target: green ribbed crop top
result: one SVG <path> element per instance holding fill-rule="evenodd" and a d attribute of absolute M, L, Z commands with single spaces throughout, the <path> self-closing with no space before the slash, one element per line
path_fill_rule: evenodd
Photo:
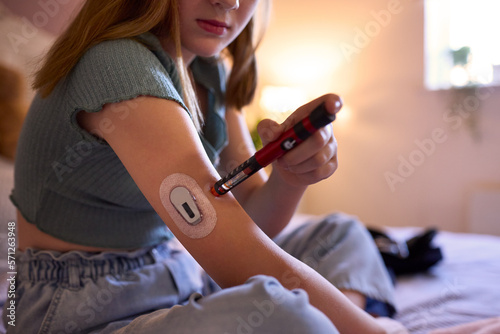
<path fill-rule="evenodd" d="M 130 100 L 142 94 L 176 101 L 187 110 L 183 102 L 179 79 L 174 62 L 162 49 L 158 39 L 149 32 L 134 39 L 122 39 L 103 42 L 89 49 L 83 56 L 67 78 L 61 81 L 47 98 L 35 97 L 25 121 L 19 142 L 15 168 L 15 183 L 11 199 L 26 220 L 36 225 L 40 230 L 63 240 L 88 246 L 130 249 L 157 244 L 172 237 L 171 233 L 150 205 L 110 146 L 80 128 L 76 120 L 77 111 L 97 112 L 107 103 Z M 207 154 L 214 165 L 227 141 L 224 100 L 225 86 L 225 76 L 223 65 L 212 59 L 196 58 L 191 66 L 195 81 L 206 87 L 209 93 L 209 106 L 203 133 L 200 137 Z"/>

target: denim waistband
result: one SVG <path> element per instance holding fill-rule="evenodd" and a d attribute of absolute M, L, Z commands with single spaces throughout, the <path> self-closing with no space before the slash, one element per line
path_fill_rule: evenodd
<path fill-rule="evenodd" d="M 81 279 L 89 278 L 93 280 L 106 275 L 120 275 L 132 270 L 151 264 L 154 264 L 171 255 L 172 250 L 165 242 L 156 246 L 133 251 L 103 252 L 94 253 L 78 251 L 72 251 L 64 253 L 55 251 L 41 250 L 36 250 L 29 248 L 25 251 L 18 251 L 16 254 L 16 267 L 18 280 L 33 282 L 56 283 L 76 288 L 80 286 Z"/>

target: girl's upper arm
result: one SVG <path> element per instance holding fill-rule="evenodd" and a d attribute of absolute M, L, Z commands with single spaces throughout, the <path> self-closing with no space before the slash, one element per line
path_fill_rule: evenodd
<path fill-rule="evenodd" d="M 278 268 L 265 268 L 270 251 L 276 255 L 281 253 L 271 240 L 256 226 L 231 194 L 216 198 L 210 192 L 211 186 L 218 180 L 219 176 L 206 155 L 196 130 L 189 116 L 177 102 L 151 97 L 135 98 L 134 108 L 129 108 L 126 101 L 105 105 L 101 111 L 95 113 L 79 112 L 78 121 L 83 128 L 92 133 L 100 133 L 102 138 L 111 146 L 149 202 L 168 227 L 207 272 L 222 286 L 230 286 L 243 283 L 248 277 L 265 272 L 271 272 Z M 165 178 L 176 173 L 182 173 L 194 179 L 216 214 L 216 223 L 212 232 L 203 238 L 194 239 L 184 234 L 178 227 L 162 203 L 160 196 L 160 186 Z M 110 131 L 98 131 L 104 123 Z M 128 111 L 118 113 L 115 110 Z"/>

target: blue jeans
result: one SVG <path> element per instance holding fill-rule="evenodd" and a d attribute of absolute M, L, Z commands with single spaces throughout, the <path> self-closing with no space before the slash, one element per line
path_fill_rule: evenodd
<path fill-rule="evenodd" d="M 75 251 L 62 254 L 54 251 L 36 251 L 31 249 L 17 253 L 16 310 L 16 327 L 6 325 L 8 333 L 111 333 L 115 334 L 130 333 L 219 333 L 223 334 L 278 333 L 338 333 L 334 326 L 324 314 L 309 304 L 307 295 L 302 289 L 287 290 L 274 278 L 266 276 L 254 276 L 242 285 L 213 292 L 207 292 L 207 280 L 195 262 L 186 252 L 173 248 L 168 242 L 158 246 L 131 252 L 116 252 L 88 253 Z M 313 267 L 338 287 L 357 290 L 385 305 L 392 302 L 392 285 L 374 245 L 363 227 L 350 217 L 334 215 L 318 223 L 305 225 L 288 234 L 279 236 L 276 240 L 284 249 Z"/>

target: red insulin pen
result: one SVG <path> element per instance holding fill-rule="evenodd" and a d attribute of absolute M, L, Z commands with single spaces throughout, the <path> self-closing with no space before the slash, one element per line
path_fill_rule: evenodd
<path fill-rule="evenodd" d="M 211 193 L 216 197 L 223 195 L 255 173 L 268 165 L 304 141 L 319 129 L 329 124 L 335 120 L 335 114 L 328 113 L 323 103 L 311 112 L 311 114 L 303 119 L 292 128 L 291 128 L 284 133 L 276 140 L 267 144 L 263 148 L 258 151 L 249 159 L 240 165 L 226 176 L 217 182 L 211 189 Z"/>

